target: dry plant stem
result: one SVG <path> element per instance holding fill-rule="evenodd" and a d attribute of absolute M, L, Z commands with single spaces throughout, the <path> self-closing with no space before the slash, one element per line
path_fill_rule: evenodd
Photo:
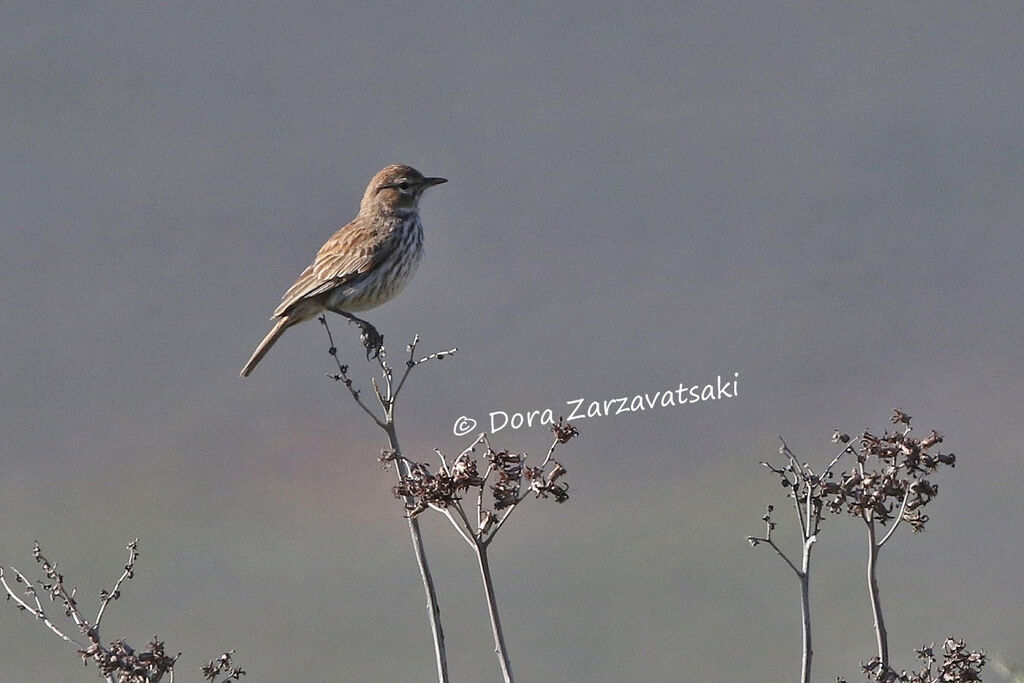
<path fill-rule="evenodd" d="M 440 507 L 435 505 L 431 505 L 431 508 L 444 515 L 448 519 L 455 529 L 471 548 L 475 548 L 477 542 L 464 529 L 454 517 L 450 509 Z M 468 528 L 468 522 L 464 525 Z"/>
<path fill-rule="evenodd" d="M 865 513 L 864 518 L 867 526 L 869 546 L 867 568 L 868 587 L 873 617 L 879 659 L 881 664 L 881 670 L 886 670 L 889 664 L 887 633 L 881 607 L 880 594 L 877 579 L 877 562 L 880 545 L 876 543 L 875 525 L 870 513 Z"/>
<path fill-rule="evenodd" d="M 812 547 L 816 541 L 816 536 L 805 537 L 801 546 L 802 552 L 801 567 L 797 568 L 787 555 L 781 550 L 771 537 L 771 522 L 766 520 L 766 536 L 755 540 L 768 544 L 774 550 L 796 575 L 800 584 L 801 596 L 802 651 L 801 664 L 801 683 L 810 683 L 811 666 L 813 654 L 811 628 L 811 618 L 809 598 L 809 572 Z M 797 504 L 798 510 L 800 504 L 798 500 Z"/>
<path fill-rule="evenodd" d="M 810 683 L 811 662 L 813 655 L 810 618 L 809 591 L 809 570 L 811 551 L 816 540 L 819 520 L 813 517 L 812 508 L 812 498 L 814 491 L 811 487 L 806 487 L 806 507 L 801 520 L 803 542 L 801 546 L 802 552 L 801 569 L 798 573 L 801 591 L 802 638 L 801 677 L 802 683 Z M 794 499 L 798 514 L 800 514 L 800 500 Z"/>
<path fill-rule="evenodd" d="M 488 534 L 479 534 L 480 542 L 482 546 L 486 547 L 493 539 L 497 533 L 505 523 L 516 508 L 526 499 L 528 492 L 520 494 L 509 506 Z M 545 468 L 549 463 L 558 444 L 557 439 L 552 442 L 546 455 L 540 466 L 541 469 Z M 478 438 L 477 444 L 482 442 L 488 450 L 493 450 L 485 433 Z M 490 474 L 492 470 L 489 466 L 486 474 Z M 481 486 L 480 490 L 482 495 L 483 487 Z"/>
<path fill-rule="evenodd" d="M 877 578 L 877 563 L 880 549 L 891 537 L 903 519 L 912 489 L 908 487 L 892 526 L 880 541 L 878 541 L 873 513 L 868 510 L 862 512 L 861 517 L 866 526 L 868 538 L 867 583 L 873 618 L 873 627 L 875 632 L 877 649 L 881 670 L 886 671 L 889 665 L 888 638 L 881 606 L 880 593 Z M 858 466 L 861 477 L 865 476 L 866 469 L 862 461 Z M 909 432 L 909 427 L 904 433 Z"/>
<path fill-rule="evenodd" d="M 809 570 L 811 547 L 815 539 L 811 539 L 803 544 L 802 570 L 799 575 L 801 590 L 802 636 L 802 652 L 801 679 L 802 683 L 810 683 L 811 664 L 813 655 L 810 616 L 809 593 Z"/>
<path fill-rule="evenodd" d="M 889 635 L 886 631 L 886 624 L 885 619 L 882 615 L 882 597 L 879 591 L 879 583 L 878 572 L 879 554 L 882 544 L 876 543 L 874 533 L 874 522 L 869 512 L 864 512 L 864 522 L 867 526 L 867 592 L 871 602 L 871 615 L 874 621 L 874 636 L 879 648 L 879 659 L 882 664 L 882 671 L 886 671 L 889 666 Z"/>
<path fill-rule="evenodd" d="M 910 497 L 913 491 L 913 487 L 908 487 L 905 493 L 898 513 L 892 526 L 883 538 L 877 543 L 877 547 L 880 548 L 888 541 L 899 526 L 905 515 Z"/>
<path fill-rule="evenodd" d="M 556 436 L 540 466 L 529 470 L 530 486 L 520 489 L 525 463 L 525 456 L 513 455 L 515 475 L 509 475 L 502 460 L 509 455 L 507 451 L 496 452 L 490 444 L 486 433 L 481 433 L 471 444 L 449 463 L 442 452 L 434 450 L 440 461 L 439 474 L 453 482 L 466 475 L 472 482 L 436 498 L 425 497 L 417 503 L 408 504 L 412 517 L 428 508 L 444 515 L 476 556 L 484 589 L 495 648 L 504 682 L 511 683 L 513 679 L 510 660 L 499 615 L 488 555 L 488 547 L 511 514 L 530 495 L 545 497 L 552 492 L 561 503 L 559 494 L 565 495 L 564 489 L 554 486 L 554 479 L 545 479 L 544 470 L 552 463 L 555 467 L 548 476 L 559 477 L 566 471 L 552 457 L 557 444 L 566 442 L 576 433 L 554 429 Z M 476 462 L 471 455 L 479 444 L 486 448 L 488 464 L 482 476 L 476 474 Z M 500 516 L 484 509 L 483 498 L 489 489 L 497 502 L 501 491 Z M 475 502 L 468 503 L 475 509 L 475 519 L 471 520 L 472 511 L 467 513 L 464 504 L 465 499 L 457 493 L 476 488 Z M 409 472 L 421 471 L 425 466 L 406 461 L 398 456 Z M 499 483 L 488 485 L 491 475 L 499 475 Z M 507 476 L 516 481 L 514 488 L 509 488 Z M 416 491 L 415 487 L 405 486 L 402 491 Z M 419 495 L 412 493 L 414 500 Z"/>
<path fill-rule="evenodd" d="M 523 492 L 511 503 L 493 527 L 488 530 L 483 529 L 482 501 L 485 484 L 480 483 L 477 499 L 477 529 L 472 528 L 460 504 L 454 506 L 470 534 L 467 538 L 477 557 L 489 613 L 496 652 L 505 683 L 512 683 L 513 679 L 510 661 L 499 616 L 487 553 L 488 547 L 514 510 L 525 500 L 529 492 Z M 482 433 L 459 457 L 456 461 L 467 455 L 478 444 L 483 444 L 489 451 L 493 451 L 486 434 Z M 547 467 L 559 442 L 556 438 L 552 443 L 540 466 L 540 470 Z M 489 465 L 482 479 L 484 483 L 493 471 L 493 467 Z M 450 512 L 446 510 L 448 517 L 458 529 L 458 526 Z"/>
<path fill-rule="evenodd" d="M 821 477 L 816 477 L 808 466 L 799 462 L 780 435 L 780 453 L 786 456 L 793 481 L 786 474 L 786 480 L 801 486 L 801 495 L 791 494 L 801 533 L 801 560 L 799 568 L 781 549 L 772 538 L 774 523 L 771 519 L 771 505 L 765 516 L 766 530 L 764 537 L 749 539 L 753 543 L 764 543 L 771 547 L 794 573 L 800 582 L 802 641 L 801 672 L 800 682 L 810 683 L 813 654 L 809 592 L 809 576 L 811 553 L 820 529 L 821 517 L 820 510 L 814 503 L 816 496 L 820 495 L 820 482 L 829 476 L 833 468 L 843 455 L 850 450 L 846 447 L 836 455 L 826 468 Z M 761 463 L 777 474 L 783 475 L 787 471 Z"/>
<path fill-rule="evenodd" d="M 809 597 L 809 567 L 812 548 L 817 539 L 817 534 L 819 519 L 814 518 L 812 508 L 813 487 L 806 487 L 804 507 L 801 511 L 801 501 L 794 496 L 794 505 L 800 522 L 802 538 L 801 551 L 802 549 L 801 569 L 796 572 L 800 584 L 801 596 L 802 653 L 801 660 L 801 683 L 810 683 L 811 666 L 813 655 Z M 792 463 L 801 471 L 803 470 L 783 440 L 782 442 L 784 450 Z"/>
<path fill-rule="evenodd" d="M 917 651 L 917 656 L 926 663 L 920 672 L 897 672 L 890 667 L 888 635 L 883 614 L 878 577 L 878 560 L 881 550 L 904 522 L 916 532 L 922 531 L 929 518 L 919 511 L 937 495 L 938 489 L 926 477 L 942 466 L 956 466 L 956 454 L 931 451 L 944 438 L 934 430 L 922 439 L 910 437 L 912 417 L 897 408 L 889 420 L 893 423 L 907 425 L 903 431 L 884 432 L 879 436 L 866 430 L 856 440 L 836 429 L 831 440 L 846 445 L 819 477 L 808 465 L 798 463 L 783 441 L 781 451 L 789 461 L 782 467 L 761 463 L 780 478 L 795 506 L 803 538 L 803 561 L 799 570 L 770 538 L 774 525 L 771 505 L 765 515 L 766 533 L 763 538 L 749 537 L 750 545 L 769 544 L 800 579 L 805 620 L 805 662 L 809 664 L 811 654 L 807 608 L 809 563 L 809 551 L 818 533 L 823 511 L 835 514 L 846 512 L 860 519 L 866 525 L 868 548 L 866 579 L 878 654 L 862 666 L 862 671 L 874 680 L 897 681 L 976 681 L 985 659 L 984 652 L 967 651 L 963 642 L 949 638 L 943 646 L 944 655 L 939 678 L 933 678 L 931 668 L 936 661 L 931 644 Z M 835 480 L 832 469 L 846 452 L 856 456 L 856 465 Z M 803 679 L 808 681 L 808 672 L 805 667 Z"/>
<path fill-rule="evenodd" d="M 76 646 L 84 662 L 94 661 L 100 664 L 102 678 L 109 683 L 117 683 L 135 665 L 119 659 L 119 655 L 127 652 L 129 657 L 133 656 L 132 649 L 123 641 L 117 641 L 109 646 L 104 646 L 100 638 L 100 625 L 107 606 L 110 602 L 119 598 L 122 584 L 133 577 L 135 565 L 139 557 L 137 547 L 139 538 L 127 545 L 129 557 L 122 573 L 115 582 L 111 591 L 100 591 L 100 606 L 95 620 L 92 624 L 84 617 L 76 599 L 76 590 L 67 591 L 63 576 L 57 572 L 57 564 L 49 561 L 42 553 L 38 543 L 34 547 L 34 557 L 42 566 L 46 579 L 37 583 L 46 591 L 51 601 L 61 604 L 67 617 L 71 619 L 86 638 L 86 644 L 68 635 L 46 615 L 36 587 L 17 569 L 12 567 L 17 583 L 24 586 L 24 593 L 34 605 L 13 590 L 0 569 L 0 583 L 9 600 L 13 600 L 19 609 L 30 612 L 62 640 Z M 166 672 L 170 683 L 174 680 L 173 668 L 174 658 L 168 668 L 154 672 L 147 670 L 145 680 L 160 681 Z M 101 669 L 113 665 L 115 670 L 104 675 Z M 162 642 L 159 646 L 162 654 Z M 150 659 L 147 666 L 154 660 Z"/>
<path fill-rule="evenodd" d="M 138 558 L 137 546 L 139 539 L 137 538 L 128 546 L 129 554 L 129 559 L 125 566 L 124 570 L 115 583 L 112 589 L 109 593 L 105 593 L 101 599 L 101 604 L 94 622 L 94 628 L 98 630 L 107 606 L 112 600 L 116 600 L 120 594 L 120 588 L 124 581 L 130 578 L 132 575 L 134 565 Z"/>
<path fill-rule="evenodd" d="M 566 484 L 557 482 L 567 470 L 551 458 L 558 444 L 565 443 L 578 434 L 577 429 L 560 421 L 551 428 L 555 438 L 540 467 L 526 467 L 526 455 L 495 450 L 491 447 L 486 434 L 481 434 L 464 450 L 450 462 L 440 450 L 434 449 L 440 463 L 435 473 L 431 473 L 428 465 L 407 460 L 398 452 L 385 453 L 381 458 L 396 461 L 401 465 L 402 478 L 394 493 L 404 499 L 411 519 L 429 509 L 444 515 L 476 556 L 484 589 L 495 647 L 504 682 L 512 683 L 513 675 L 499 615 L 487 550 L 490 543 L 513 511 L 530 495 L 540 498 L 553 497 L 556 502 L 564 502 L 568 497 Z M 486 447 L 487 466 L 482 476 L 478 474 L 477 461 L 472 455 L 478 445 Z M 375 390 L 385 404 L 390 391 L 390 376 L 385 372 L 383 386 L 375 385 Z M 472 511 L 467 513 L 464 503 L 476 487 L 475 519 L 471 520 Z M 483 500 L 487 491 L 494 502 L 493 510 L 485 510 Z M 489 483 L 491 475 L 499 477 L 497 482 Z"/>
<path fill-rule="evenodd" d="M 32 607 L 15 592 L 6 581 L 2 568 L 0 568 L 0 582 L 6 593 L 8 598 L 14 601 L 18 607 L 25 611 L 32 613 L 36 618 L 40 620 L 56 635 L 63 640 L 76 646 L 80 649 L 84 649 L 88 646 L 67 635 L 46 616 L 34 588 L 30 592 L 36 606 Z M 29 588 L 32 584 L 22 575 L 20 571 L 12 567 L 20 583 L 24 583 Z"/>
<path fill-rule="evenodd" d="M 495 644 L 495 652 L 498 657 L 505 683 L 512 683 L 513 679 L 510 662 L 504 640 L 503 632 L 500 622 L 487 554 L 486 545 L 478 543 L 475 548 L 488 605 L 489 614 L 492 626 L 492 633 Z"/>
<path fill-rule="evenodd" d="M 872 512 L 866 510 L 861 514 L 867 528 L 868 538 L 867 583 L 873 618 L 873 626 L 875 633 L 878 656 L 881 666 L 881 670 L 885 671 L 889 665 L 888 637 L 881 606 L 880 591 L 877 578 L 877 563 L 880 550 L 885 543 L 891 538 L 903 519 L 912 490 L 909 486 L 905 493 L 898 513 L 895 517 L 891 527 L 881 540 L 877 540 L 875 523 Z M 862 462 L 859 468 L 863 477 L 865 469 Z"/>
<path fill-rule="evenodd" d="M 802 537 L 802 550 L 801 569 L 796 571 L 801 588 L 802 640 L 802 655 L 801 678 L 802 683 L 810 683 L 811 664 L 813 655 L 809 599 L 809 570 L 812 547 L 816 542 L 821 520 L 820 514 L 815 514 L 812 502 L 816 492 L 815 488 L 805 485 L 804 507 L 802 511 L 800 501 L 794 496 L 794 502 L 801 525 Z M 804 474 L 811 474 L 805 466 L 801 466 L 780 435 L 784 453 L 797 470 Z M 823 473 L 827 476 L 843 455 L 849 452 L 849 448 L 844 448 L 831 461 Z M 783 555 L 792 568 L 792 563 Z"/>
<path fill-rule="evenodd" d="M 375 381 L 373 385 L 383 412 L 383 419 L 377 416 L 361 399 L 360 392 L 352 387 L 352 382 L 347 376 L 347 369 L 338 359 L 335 344 L 325 316 L 321 316 L 320 320 L 327 332 L 330 344 L 330 353 L 335 359 L 340 373 L 333 378 L 343 381 L 356 402 L 387 435 L 390 449 L 393 454 L 397 472 L 400 481 L 409 475 L 409 468 L 406 460 L 402 457 L 394 419 L 395 400 L 412 368 L 429 359 L 453 353 L 455 349 L 414 361 L 413 356 L 418 339 L 418 334 L 409 348 L 410 357 L 397 387 L 393 387 L 391 368 L 387 365 L 385 352 L 382 347 L 377 357 L 385 384 L 383 392 Z M 436 671 L 439 683 L 449 683 L 449 677 L 444 636 L 435 586 L 428 564 L 418 519 L 410 516 L 407 520 L 414 552 L 424 588 L 427 612 L 434 646 Z M 412 505 L 413 501 L 405 496 L 405 505 Z"/>
<path fill-rule="evenodd" d="M 427 561 L 418 519 L 409 516 L 407 520 L 414 551 L 424 587 L 428 616 L 430 623 L 435 652 L 435 661 L 439 683 L 445 683 L 449 682 L 443 629 L 441 623 L 440 611 L 433 580 Z M 398 453 L 399 449 L 397 437 L 393 422 L 389 422 L 386 429 L 392 450 Z M 399 478 L 408 476 L 408 466 L 404 460 L 399 458 L 397 462 L 397 467 Z M 404 501 L 408 505 L 412 503 L 409 498 Z"/>

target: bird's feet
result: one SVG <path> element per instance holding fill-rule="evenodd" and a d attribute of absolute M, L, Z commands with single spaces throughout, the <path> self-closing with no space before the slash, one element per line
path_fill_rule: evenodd
<path fill-rule="evenodd" d="M 361 331 L 361 340 L 366 349 L 366 356 L 368 361 L 379 356 L 380 352 L 383 347 L 383 337 L 371 323 L 353 317 L 350 321 L 358 325 Z"/>

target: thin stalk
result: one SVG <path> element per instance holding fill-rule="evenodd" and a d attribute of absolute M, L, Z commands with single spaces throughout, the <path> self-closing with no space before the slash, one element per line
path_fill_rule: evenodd
<path fill-rule="evenodd" d="M 413 362 L 412 357 L 418 338 L 409 346 L 410 357 L 397 388 L 393 386 L 391 369 L 387 364 L 383 348 L 379 350 L 377 358 L 383 375 L 385 388 L 383 393 L 375 380 L 371 382 L 383 412 L 383 420 L 379 417 L 362 401 L 359 391 L 355 390 L 347 374 L 347 367 L 343 365 L 338 357 L 332 335 L 325 314 L 318 317 L 327 332 L 330 345 L 329 352 L 337 364 L 338 374 L 332 377 L 342 380 L 356 402 L 387 435 L 396 466 L 396 470 L 400 481 L 409 476 L 410 471 L 408 463 L 401 454 L 394 418 L 395 398 L 407 378 L 412 367 L 431 358 L 450 355 L 454 350 L 432 354 L 421 361 Z M 427 610 L 435 653 L 435 661 L 439 683 L 449 683 L 449 677 L 444 636 L 434 582 L 427 561 L 418 519 L 410 516 L 407 520 L 414 551 L 424 587 Z M 404 503 L 408 509 L 415 503 L 410 496 L 404 496 Z"/>
<path fill-rule="evenodd" d="M 424 587 L 428 617 L 430 624 L 435 653 L 435 661 L 439 683 L 449 683 L 449 678 L 445 644 L 439 606 L 433 580 L 426 557 L 418 519 L 414 517 L 408 517 L 407 520 L 414 551 Z M 393 452 L 400 455 L 400 450 L 392 414 L 389 409 L 384 429 L 389 439 L 390 448 Z M 409 475 L 409 467 L 404 458 L 398 456 L 395 460 L 398 474 L 400 480 Z M 410 497 L 405 497 L 405 505 L 410 508 L 414 502 Z"/>
<path fill-rule="evenodd" d="M 802 683 L 810 683 L 811 662 L 813 654 L 811 636 L 809 592 L 809 566 L 812 546 L 816 539 L 812 536 L 803 543 L 802 562 L 802 569 L 798 574 L 800 582 L 801 592 L 802 634 L 802 656 L 801 679 Z"/>
<path fill-rule="evenodd" d="M 495 644 L 495 651 L 499 661 L 505 683 L 512 683 L 513 679 L 510 662 L 504 640 L 503 632 L 500 622 L 488 560 L 486 546 L 478 543 L 476 547 L 476 551 L 487 601 L 493 636 Z"/>
<path fill-rule="evenodd" d="M 912 485 L 908 485 L 906 490 L 898 513 L 896 516 L 892 526 L 883 538 L 877 543 L 877 547 L 880 548 L 889 540 L 904 518 L 910 497 L 914 489 Z"/>
<path fill-rule="evenodd" d="M 869 513 L 864 517 L 867 525 L 869 546 L 867 569 L 868 590 L 872 608 L 875 632 L 881 668 L 884 672 L 889 665 L 888 639 L 881 607 L 880 594 L 877 579 L 877 562 L 880 546 L 876 541 L 876 535 L 874 522 Z"/>

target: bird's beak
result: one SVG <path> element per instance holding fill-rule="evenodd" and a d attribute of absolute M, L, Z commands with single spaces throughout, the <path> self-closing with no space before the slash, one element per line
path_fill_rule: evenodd
<path fill-rule="evenodd" d="M 425 187 L 435 186 L 447 182 L 447 178 L 437 177 L 425 177 L 422 182 Z"/>

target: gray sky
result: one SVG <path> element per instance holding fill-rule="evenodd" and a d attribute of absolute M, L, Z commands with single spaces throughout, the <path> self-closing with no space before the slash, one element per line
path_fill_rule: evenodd
<path fill-rule="evenodd" d="M 779 433 L 811 463 L 830 459 L 832 430 L 884 429 L 895 406 L 912 413 L 918 430 L 939 429 L 961 461 L 941 475 L 927 534 L 895 538 L 880 567 L 896 664 L 910 667 L 913 648 L 954 633 L 991 652 L 1024 661 L 1019 437 L 1024 381 L 1022 238 L 1024 11 L 1017 3 L 557 4 L 531 8 L 342 3 L 5 4 L 0 12 L 0 372 L 5 408 L 0 413 L 0 561 L 28 570 L 36 538 L 88 597 L 117 575 L 126 541 L 141 536 L 142 565 L 106 620 L 106 635 L 142 644 L 155 631 L 177 652 L 183 680 L 221 649 L 234 648 L 253 680 L 428 680 L 431 662 L 421 597 L 399 505 L 376 461 L 382 436 L 325 373 L 331 369 L 322 329 L 312 323 L 290 330 L 247 381 L 236 377 L 281 295 L 332 231 L 352 218 L 371 174 L 397 161 L 451 179 L 423 201 L 427 254 L 410 289 L 369 316 L 397 352 L 417 331 L 424 351 L 459 346 L 455 359 L 418 369 L 407 389 L 399 427 L 408 456 L 423 460 L 466 443 L 451 433 L 456 417 L 541 409 L 568 414 L 572 398 L 605 399 L 740 376 L 735 399 L 580 421 L 581 438 L 562 453 L 574 497 L 567 505 L 531 504 L 501 533 L 493 560 L 513 664 L 522 681 L 793 680 L 800 658 L 796 583 L 770 551 L 746 547 L 767 502 L 783 505 L 778 486 L 756 464 L 775 455 Z M 811 584 L 816 624 L 815 679 L 855 678 L 873 648 L 859 527 L 841 517 L 827 520 Z M 454 681 L 498 679 L 472 556 L 439 520 L 425 525 L 446 621 Z M 0 609 L 0 680 L 90 680 L 74 656 L 31 618 Z M 496 444 L 540 455 L 549 435 L 537 428 L 497 432 Z M 366 383 L 356 329 L 338 324 L 342 356 Z M 792 544 L 796 532 L 780 517 L 780 536 Z"/>

